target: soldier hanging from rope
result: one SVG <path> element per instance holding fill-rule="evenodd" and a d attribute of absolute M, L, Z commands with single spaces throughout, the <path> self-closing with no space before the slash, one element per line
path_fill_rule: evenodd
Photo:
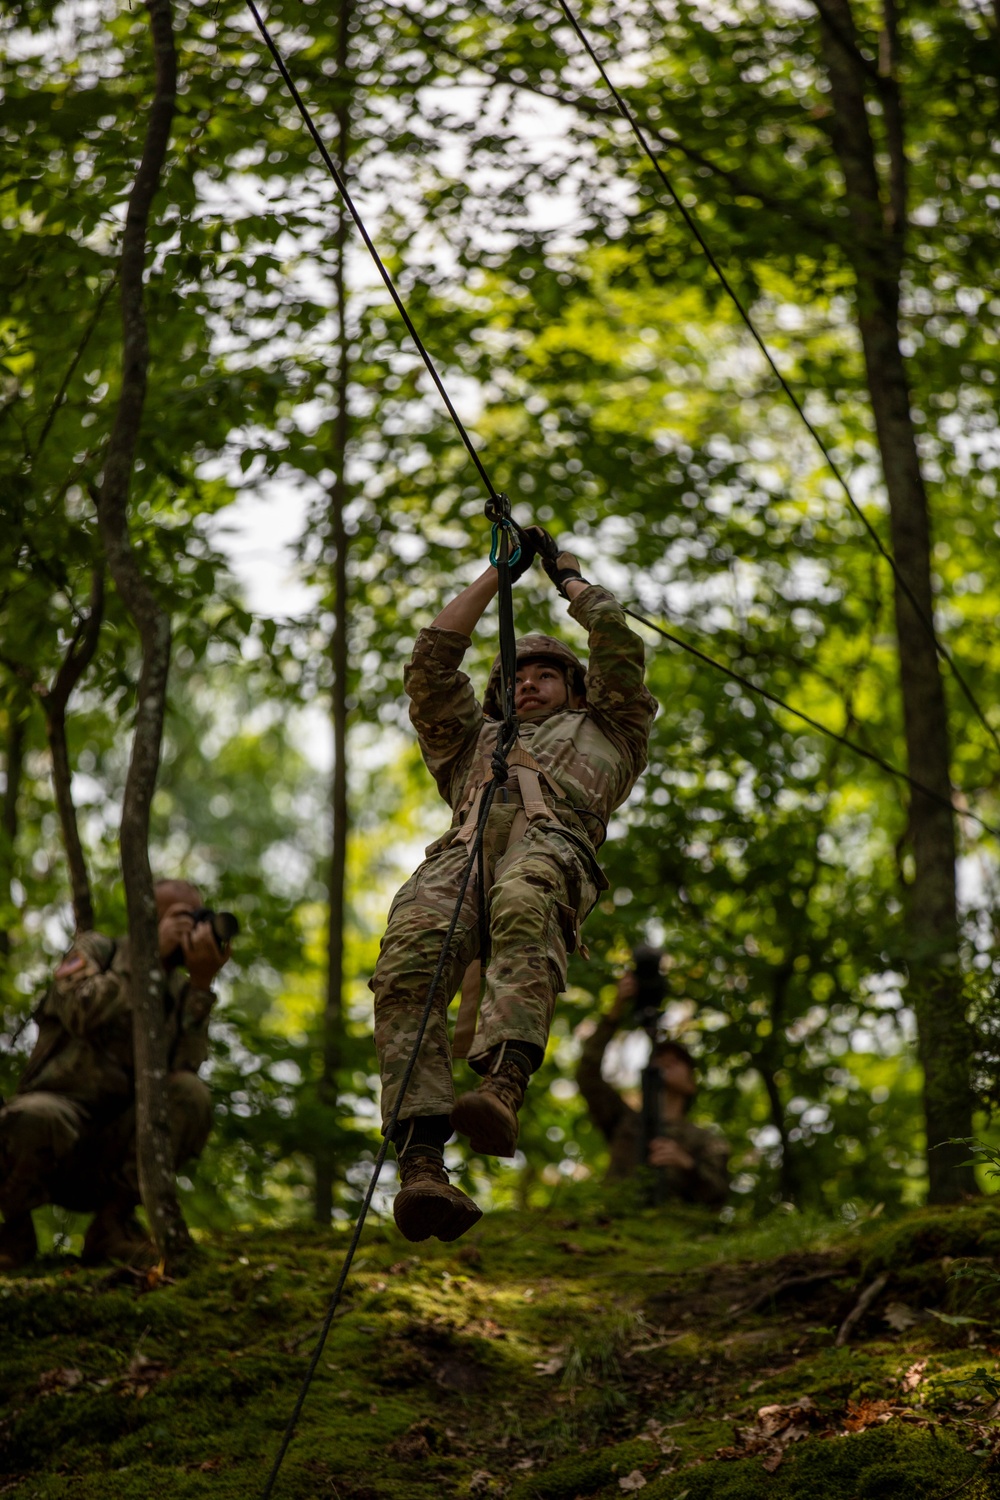
<path fill-rule="evenodd" d="M 482 1216 L 474 1201 L 448 1181 L 442 1147 L 456 1130 L 477 1153 L 511 1158 L 516 1150 L 519 1111 L 530 1077 L 542 1061 L 557 995 L 565 986 L 567 955 L 577 947 L 579 928 L 607 883 L 596 859 L 611 814 L 626 798 L 646 764 L 649 733 L 657 705 L 643 684 L 644 648 L 612 594 L 582 578 L 576 558 L 558 549 L 541 527 L 517 531 L 522 550 L 511 577 L 520 578 L 536 555 L 590 638 L 587 669 L 561 641 L 538 634 L 517 641 L 515 708 L 520 732 L 507 760 L 511 773 L 490 807 L 480 865 L 486 889 L 470 881 L 431 1017 L 400 1112 L 394 1138 L 402 1184 L 393 1204 L 396 1223 L 407 1240 L 456 1239 Z M 494 665 L 481 706 L 460 665 L 477 624 L 498 590 L 497 570 L 493 566 L 459 594 L 418 637 L 404 680 L 422 753 L 442 796 L 453 809 L 452 824 L 393 900 L 371 988 L 375 995 L 375 1040 L 381 1069 L 383 1129 L 389 1121 L 468 860 L 501 720 L 499 657 Z M 455 1101 L 446 1011 L 460 981 L 464 988 L 453 1048 L 482 1078 L 478 1086 Z M 481 966 L 485 982 L 477 1025 Z M 479 920 L 482 898 L 489 921 Z"/>

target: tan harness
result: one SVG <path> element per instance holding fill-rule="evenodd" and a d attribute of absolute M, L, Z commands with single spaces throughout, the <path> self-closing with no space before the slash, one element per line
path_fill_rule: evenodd
<path fill-rule="evenodd" d="M 558 784 L 517 740 L 505 759 L 517 782 L 522 804 L 514 816 L 506 845 L 507 850 L 522 839 L 529 828 L 543 822 L 562 824 L 562 820 L 544 800 L 541 784 L 543 780 L 557 798 L 564 795 Z M 462 981 L 460 1002 L 454 1029 L 452 1051 L 455 1058 L 467 1058 L 476 1032 L 482 977 L 482 965 L 479 957 L 468 965 Z M 493 777 L 492 757 L 484 757 L 479 778 L 471 784 L 461 810 L 465 817 L 456 841 L 470 846 L 475 836 L 483 797 Z M 480 891 L 480 900 L 486 902 L 488 890 Z"/>
<path fill-rule="evenodd" d="M 562 823 L 554 810 L 545 803 L 541 788 L 542 779 L 557 798 L 564 796 L 561 787 L 517 740 L 506 756 L 507 767 L 512 770 L 517 781 L 522 805 L 515 815 L 507 841 L 508 848 L 520 840 L 531 825 L 541 821 Z M 486 788 L 493 779 L 492 759 L 484 756 L 479 779 L 470 787 L 461 811 L 467 813 L 456 841 L 470 845 L 475 837 L 481 805 Z"/>

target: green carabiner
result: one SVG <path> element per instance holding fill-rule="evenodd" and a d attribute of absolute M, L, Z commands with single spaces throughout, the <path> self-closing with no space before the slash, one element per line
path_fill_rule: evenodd
<path fill-rule="evenodd" d="M 490 562 L 492 566 L 499 567 L 500 536 L 502 527 L 508 531 L 508 545 L 514 544 L 506 560 L 509 567 L 515 565 L 521 556 L 521 547 L 512 523 L 508 519 L 500 523 L 493 523 L 491 530 L 491 539 Z"/>

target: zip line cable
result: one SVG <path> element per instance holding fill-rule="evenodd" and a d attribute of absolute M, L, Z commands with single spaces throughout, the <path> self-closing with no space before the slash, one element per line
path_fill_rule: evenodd
<path fill-rule="evenodd" d="M 245 0 L 256 25 L 328 171 L 336 184 L 383 282 L 403 321 L 408 332 L 485 487 L 491 505 L 498 505 L 503 499 L 496 490 L 464 424 L 450 398 L 432 358 L 414 324 L 368 232 L 343 176 L 330 154 L 292 78 L 281 53 L 266 25 L 254 0 Z"/>
<path fill-rule="evenodd" d="M 504 713 L 492 762 L 493 775 L 484 792 L 473 846 L 464 870 L 459 893 L 428 990 L 414 1042 L 340 1271 L 315 1347 L 260 1498 L 269 1500 L 297 1425 L 342 1295 L 416 1063 L 448 957 L 472 874 L 477 865 L 482 871 L 482 849 L 488 816 L 498 787 L 508 778 L 506 757 L 518 734 L 514 712 L 514 682 L 516 653 L 510 568 L 519 552 L 511 553 L 512 534 L 509 500 L 497 491 L 372 240 L 342 176 L 330 154 L 254 1 L 246 0 L 251 15 L 308 130 L 355 223 L 377 269 L 487 491 L 486 515 L 494 524 L 493 549 L 498 569 L 500 655 Z"/>
<path fill-rule="evenodd" d="M 819 449 L 831 472 L 883 558 L 889 565 L 896 580 L 928 634 L 937 652 L 950 668 L 978 719 L 1000 752 L 1000 733 L 990 724 L 953 656 L 939 639 L 934 625 L 919 602 L 893 556 L 856 500 L 840 468 L 789 382 L 781 372 L 743 302 L 711 248 L 697 220 L 687 207 L 648 141 L 634 113 L 611 79 L 567 0 L 558 0 L 561 10 L 596 68 L 624 118 L 688 227 L 784 392 Z"/>
<path fill-rule="evenodd" d="M 952 814 L 970 819 L 995 837 L 1000 838 L 1000 830 L 969 810 L 957 808 L 953 801 L 928 787 L 905 771 L 837 731 L 797 709 L 769 690 L 761 687 L 742 674 L 649 619 L 631 607 L 623 606 L 625 613 L 695 658 L 700 662 L 715 669 L 763 700 L 791 714 L 822 735 L 842 745 L 880 768 L 893 777 L 907 783 L 913 789 L 945 808 Z"/>
<path fill-rule="evenodd" d="M 942 659 L 948 664 L 977 717 L 1000 751 L 1000 735 L 990 724 L 952 655 L 939 639 L 932 621 L 928 618 L 893 557 L 855 499 L 845 477 L 788 381 L 779 369 L 743 303 L 701 231 L 648 142 L 636 118 L 612 80 L 566 0 L 559 0 L 560 8 L 600 74 L 617 107 L 634 134 L 779 383 L 816 444 L 850 504 L 893 573 Z M 332 158 L 255 3 L 247 0 L 248 8 L 297 109 L 345 203 L 386 288 L 399 313 L 461 439 L 480 476 L 488 495 L 487 514 L 509 515 L 509 501 L 498 493 L 447 391 L 430 354 L 412 320 L 370 236 L 343 177 Z"/>
<path fill-rule="evenodd" d="M 567 0 L 558 0 L 559 6 L 603 80 L 621 114 L 632 131 L 783 390 L 814 441 L 848 501 L 892 571 L 939 654 L 949 666 L 979 720 L 1000 751 L 1000 736 L 987 719 L 954 659 L 942 642 L 892 555 L 854 497 L 842 471 L 771 354 L 742 301 L 708 243 L 698 223 L 681 198 L 622 94 L 615 86 Z M 509 515 L 509 502 L 495 487 L 392 280 L 370 236 L 343 177 L 334 162 L 254 1 L 246 0 L 250 13 L 322 158 L 341 195 L 426 368 L 488 493 L 487 515 L 499 519 Z M 626 613 L 763 698 L 787 710 L 818 732 L 833 738 L 954 813 L 959 811 L 951 802 L 890 763 L 818 722 L 630 609 Z M 507 629 L 513 639 L 512 595 L 508 569 L 500 564 L 500 654 L 505 655 Z M 998 831 L 971 812 L 960 813 L 999 837 Z M 512 682 L 505 681 L 505 713 L 512 713 Z M 507 528 L 502 526 L 504 559 L 508 554 Z"/>

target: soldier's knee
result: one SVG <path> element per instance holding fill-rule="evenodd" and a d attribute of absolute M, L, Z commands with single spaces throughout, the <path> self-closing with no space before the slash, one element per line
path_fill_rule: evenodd
<path fill-rule="evenodd" d="M 0 1210 L 7 1216 L 15 1216 L 51 1201 L 61 1169 L 72 1161 L 72 1154 L 80 1139 L 85 1117 L 81 1108 L 59 1095 L 39 1092 L 16 1097 L 0 1111 Z"/>
<path fill-rule="evenodd" d="M 377 1010 L 391 999 L 408 1003 L 412 995 L 419 994 L 422 1000 L 428 981 L 438 962 L 445 934 L 437 925 L 435 914 L 424 909 L 410 910 L 406 922 L 398 922 L 386 932 L 370 984 Z"/>
<path fill-rule="evenodd" d="M 540 880 L 536 883 L 524 878 L 496 884 L 493 890 L 490 905 L 491 925 L 495 934 L 506 927 L 511 927 L 527 938 L 531 934 L 540 939 L 547 931 L 556 903 L 556 892 L 551 882 Z"/>
<path fill-rule="evenodd" d="M 206 1083 L 196 1073 L 184 1071 L 171 1074 L 168 1079 L 169 1109 L 175 1168 L 201 1154 L 210 1134 L 213 1120 L 211 1093 Z"/>
<path fill-rule="evenodd" d="M 40 1091 L 14 1097 L 0 1112 L 0 1137 L 3 1153 L 9 1160 L 11 1156 L 21 1156 L 27 1152 L 42 1154 L 56 1162 L 71 1152 L 79 1140 L 84 1118 L 81 1107 L 61 1095 Z"/>

